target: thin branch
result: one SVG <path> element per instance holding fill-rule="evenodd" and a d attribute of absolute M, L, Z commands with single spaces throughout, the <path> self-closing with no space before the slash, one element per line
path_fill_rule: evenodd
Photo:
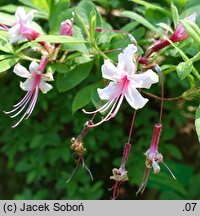
<path fill-rule="evenodd" d="M 142 91 L 142 93 L 148 96 L 158 100 L 171 101 L 179 100 L 182 99 L 182 96 L 180 96 L 172 98 L 163 98 L 150 93 L 145 91 Z"/>

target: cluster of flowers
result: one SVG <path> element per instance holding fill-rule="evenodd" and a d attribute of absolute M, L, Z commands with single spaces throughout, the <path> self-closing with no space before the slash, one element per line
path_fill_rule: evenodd
<path fill-rule="evenodd" d="M 23 78 L 27 78 L 26 82 L 20 82 L 20 86 L 23 90 L 27 92 L 23 99 L 19 102 L 13 106 L 13 110 L 7 112 L 5 111 L 6 114 L 11 114 L 11 118 L 18 116 L 26 107 L 28 108 L 16 124 L 11 127 L 16 128 L 24 118 L 28 118 L 31 114 L 34 108 L 38 97 L 39 91 L 40 89 L 44 95 L 53 88 L 52 85 L 48 84 L 47 81 L 54 81 L 53 76 L 51 72 L 44 73 L 44 71 L 48 62 L 49 56 L 52 55 L 55 50 L 59 45 L 59 44 L 52 45 L 42 41 L 43 42 L 39 42 L 42 47 L 41 51 L 42 57 L 41 55 L 41 60 L 39 64 L 35 61 L 31 62 L 28 70 L 20 64 L 15 65 L 14 69 L 14 73 Z M 7 31 L 10 38 L 10 43 L 15 43 L 26 40 L 32 41 L 36 39 L 40 36 L 40 33 L 31 28 L 31 23 L 36 12 L 35 10 L 29 11 L 31 12 L 26 13 L 23 7 L 19 7 L 16 11 L 15 15 L 16 23 L 11 26 L 4 24 L 0 24 L 0 30 L 4 30 Z M 72 36 L 73 34 L 73 17 L 72 21 L 68 19 L 61 23 L 60 32 L 61 35 Z"/>
<path fill-rule="evenodd" d="M 102 89 L 97 89 L 98 95 L 102 101 L 108 101 L 103 105 L 98 107 L 97 110 L 91 112 L 83 110 L 85 114 L 93 114 L 92 118 L 85 124 L 83 130 L 77 138 L 73 138 L 71 147 L 73 151 L 77 153 L 79 157 L 77 165 L 69 179 L 70 180 L 81 161 L 82 163 L 89 173 L 93 180 L 92 174 L 84 162 L 84 154 L 86 150 L 82 140 L 90 128 L 94 128 L 116 116 L 125 97 L 130 106 L 135 110 L 132 121 L 128 140 L 125 145 L 121 165 L 119 169 L 115 168 L 113 170 L 113 174 L 110 178 L 116 181 L 113 190 L 113 199 L 116 199 L 118 186 L 123 182 L 128 180 L 127 172 L 125 167 L 127 162 L 131 147 L 130 140 L 136 114 L 136 110 L 143 108 L 148 101 L 148 99 L 143 97 L 140 93 L 141 88 L 150 88 L 152 84 L 158 83 L 159 79 L 158 72 L 160 75 L 160 79 L 162 79 L 162 74 L 160 68 L 156 65 L 150 64 L 148 59 L 152 54 L 169 45 L 170 44 L 169 39 L 173 42 L 178 42 L 187 39 L 189 36 L 180 22 L 168 40 L 159 40 L 149 48 L 144 56 L 139 58 L 138 53 L 138 49 L 132 36 L 129 35 L 133 43 L 129 44 L 118 56 L 118 63 L 116 67 L 110 60 L 105 60 L 102 66 L 102 77 L 110 81 L 106 87 Z M 11 114 L 11 118 L 18 116 L 27 106 L 27 109 L 16 124 L 12 126 L 14 128 L 19 125 L 21 121 L 25 118 L 27 119 L 32 113 L 38 98 L 39 90 L 40 90 L 45 94 L 52 89 L 52 85 L 48 84 L 47 81 L 53 81 L 53 75 L 49 72 L 44 73 L 46 67 L 50 56 L 60 44 L 49 44 L 45 42 L 39 42 L 42 48 L 41 54 L 41 59 L 39 64 L 33 61 L 30 65 L 28 70 L 18 63 L 14 68 L 14 73 L 22 77 L 28 79 L 24 82 L 20 82 L 20 87 L 27 92 L 21 101 L 14 105 L 13 110 L 4 113 Z M 11 26 L 4 24 L 0 24 L 0 30 L 4 30 L 8 32 L 11 43 L 16 43 L 23 40 L 27 40 L 32 41 L 39 37 L 41 34 L 30 27 L 35 11 L 31 11 L 28 13 L 20 6 L 15 13 L 16 19 L 16 23 Z M 158 151 L 159 138 L 161 133 L 162 125 L 162 119 L 161 117 L 159 123 L 155 124 L 153 135 L 150 147 L 145 154 L 146 156 L 146 167 L 142 183 L 137 193 L 144 191 L 151 168 L 153 168 L 155 174 L 161 172 L 158 163 L 162 163 L 166 166 L 163 160 L 163 156 Z M 69 19 L 61 23 L 60 35 L 73 36 L 74 14 L 71 22 Z M 101 121 L 94 123 L 94 119 L 97 113 L 106 113 L 106 116 Z M 138 64 L 144 64 L 146 69 L 142 72 L 138 72 Z M 195 22 L 196 17 L 195 13 L 186 19 Z M 97 28 L 98 33 L 104 30 L 100 28 Z M 161 104 L 161 114 L 162 112 L 162 106 Z"/>

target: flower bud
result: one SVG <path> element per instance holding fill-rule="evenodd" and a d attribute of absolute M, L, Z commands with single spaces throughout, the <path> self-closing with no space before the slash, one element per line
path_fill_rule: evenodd
<path fill-rule="evenodd" d="M 60 34 L 63 35 L 69 36 L 73 36 L 74 32 L 73 27 L 73 22 L 70 20 L 68 19 L 66 20 L 61 23 Z"/>
<path fill-rule="evenodd" d="M 185 29 L 184 28 L 181 22 L 179 22 L 179 23 L 174 31 L 174 32 L 170 37 L 169 39 L 173 42 L 179 42 L 184 40 L 188 38 L 189 36 L 189 35 Z M 184 19 L 185 21 L 189 21 L 194 22 L 196 21 L 196 13 L 193 13 L 192 15 Z"/>

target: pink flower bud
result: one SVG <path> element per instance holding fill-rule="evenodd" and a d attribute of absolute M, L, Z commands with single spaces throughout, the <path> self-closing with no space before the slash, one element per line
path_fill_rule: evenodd
<path fill-rule="evenodd" d="M 72 21 L 68 19 L 66 20 L 61 23 L 60 34 L 63 35 L 69 36 L 73 36 L 74 32 L 73 27 L 73 22 L 70 22 Z"/>
<path fill-rule="evenodd" d="M 188 38 L 189 36 L 189 35 L 185 29 L 184 28 L 181 22 L 179 22 L 179 23 L 174 31 L 174 32 L 169 39 L 173 42 L 179 42 L 184 40 Z M 193 13 L 192 15 L 184 19 L 185 21 L 189 21 L 194 22 L 196 21 L 196 13 Z"/>

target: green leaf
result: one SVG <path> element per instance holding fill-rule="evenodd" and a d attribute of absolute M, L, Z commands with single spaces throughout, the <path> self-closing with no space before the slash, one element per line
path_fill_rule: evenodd
<path fill-rule="evenodd" d="M 0 55 L 0 60 L 3 60 L 8 58 L 12 58 L 14 56 L 10 55 L 4 54 L 6 55 Z"/>
<path fill-rule="evenodd" d="M 186 61 L 188 62 L 183 62 L 179 63 L 177 67 L 176 66 L 177 73 L 181 80 L 185 79 L 192 71 L 192 67 L 193 65 L 191 61 Z"/>
<path fill-rule="evenodd" d="M 53 63 L 55 64 L 51 65 L 52 68 L 59 73 L 64 73 L 62 74 L 69 72 L 70 70 L 70 68 L 66 65 L 62 63 Z"/>
<path fill-rule="evenodd" d="M 92 86 L 88 86 L 84 88 L 83 88 L 79 91 L 78 91 L 73 100 L 72 106 L 72 110 L 73 114 L 79 109 L 90 103 L 90 97 L 92 89 Z"/>
<path fill-rule="evenodd" d="M 198 138 L 198 139 L 200 143 L 200 106 L 199 106 L 196 111 L 195 120 L 195 125 Z"/>
<path fill-rule="evenodd" d="M 8 41 L 6 40 L 1 39 L 0 42 L 0 50 L 7 53 L 13 53 L 13 51 L 12 47 Z"/>
<path fill-rule="evenodd" d="M 164 146 L 164 147 L 166 151 L 167 152 L 176 159 L 178 160 L 182 160 L 183 156 L 181 152 L 176 146 L 169 144 L 167 145 Z"/>
<path fill-rule="evenodd" d="M 50 11 L 50 6 L 46 0 L 41 0 L 43 1 L 39 0 L 32 0 L 32 3 L 38 8 L 44 9 L 45 11 L 49 13 Z"/>
<path fill-rule="evenodd" d="M 95 33 L 96 23 L 96 11 L 93 9 L 90 13 L 90 29 L 89 30 L 91 39 L 94 40 Z"/>
<path fill-rule="evenodd" d="M 200 38 L 200 30 L 199 26 L 195 23 L 189 20 L 183 21 L 186 23 L 197 33 Z"/>
<path fill-rule="evenodd" d="M 164 9 L 161 7 L 157 5 L 151 3 L 145 2 L 147 1 L 137 0 L 129 0 L 131 1 L 144 6 L 146 9 L 151 9 L 161 12 L 166 15 L 169 16 L 170 16 L 170 13 L 165 9 Z"/>
<path fill-rule="evenodd" d="M 200 36 L 195 30 L 191 24 L 191 22 L 188 22 L 183 20 L 181 21 L 183 25 L 183 26 L 185 29 L 190 35 L 193 39 L 195 41 L 200 45 Z"/>
<path fill-rule="evenodd" d="M 171 4 L 171 9 L 172 15 L 174 26 L 175 27 L 178 25 L 179 21 L 179 15 L 177 7 L 173 4 Z"/>
<path fill-rule="evenodd" d="M 69 36 L 57 35 L 46 35 L 38 37 L 35 41 L 38 42 L 44 41 L 46 42 L 55 43 L 76 44 L 82 43 L 86 43 L 86 41 L 85 40 L 81 40 L 77 38 Z"/>
<path fill-rule="evenodd" d="M 81 64 L 76 67 L 68 72 L 64 74 L 58 74 L 57 81 L 57 87 L 59 92 L 64 92 L 69 90 L 73 88 L 83 81 L 85 79 L 86 79 L 90 72 L 93 66 L 94 61 L 91 61 L 84 64 Z"/>
<path fill-rule="evenodd" d="M 63 50 L 77 51 L 81 52 L 85 54 L 89 54 L 89 49 L 88 49 L 86 44 L 84 43 L 80 43 L 82 44 L 63 44 L 62 49 Z M 74 25 L 73 27 L 74 31 L 74 37 L 81 40 L 84 40 L 84 38 L 80 28 Z"/>
<path fill-rule="evenodd" d="M 122 16 L 130 18 L 138 22 L 146 27 L 151 30 L 159 34 L 159 35 L 161 34 L 157 29 L 157 28 L 150 23 L 150 22 L 140 15 L 134 12 L 128 11 L 124 11 L 123 13 L 122 11 Z"/>
<path fill-rule="evenodd" d="M 1 61 L 0 62 L 0 73 L 6 71 L 14 65 L 19 61 L 19 58 L 7 58 L 9 59 L 5 59 Z"/>
<path fill-rule="evenodd" d="M 159 23 L 156 25 L 170 32 L 171 33 L 173 33 L 173 31 L 171 27 L 165 23 Z"/>
<path fill-rule="evenodd" d="M 79 109 L 85 106 L 90 103 L 91 99 L 91 95 L 94 89 L 95 91 L 96 89 L 99 85 L 99 83 L 95 84 L 90 85 L 83 88 L 78 92 L 77 93 L 74 98 L 73 101 L 72 106 L 72 110 L 73 114 Z"/>

